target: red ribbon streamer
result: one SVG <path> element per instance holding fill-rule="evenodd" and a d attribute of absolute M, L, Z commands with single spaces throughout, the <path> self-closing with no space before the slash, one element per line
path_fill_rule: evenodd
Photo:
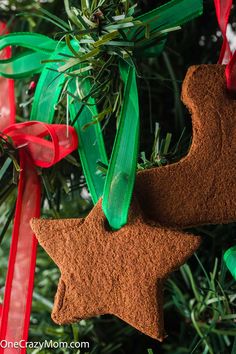
<path fill-rule="evenodd" d="M 31 218 L 40 216 L 41 184 L 35 166 L 46 167 L 50 167 L 77 148 L 78 142 L 76 131 L 71 127 L 64 125 L 51 125 L 32 121 L 24 123 L 8 125 L 15 120 L 14 85 L 12 80 L 4 79 L 0 79 L 0 99 L 1 109 L 4 113 L 0 119 L 2 135 L 10 136 L 16 148 L 19 149 L 20 165 L 21 170 L 20 174 L 16 207 L 11 245 L 10 250 L 3 305 L 1 309 L 0 334 L 0 341 L 14 342 L 19 344 L 19 348 L 0 348 L 0 353 L 9 354 L 21 354 L 26 353 L 25 342 L 27 341 L 33 291 L 36 256 L 37 241 L 30 227 L 29 223 Z M 5 52 L 4 56 L 9 56 L 10 52 Z"/>
<path fill-rule="evenodd" d="M 15 108 L 14 87 L 14 80 L 12 79 L 6 79 L 2 77 L 0 77 L 0 131 L 1 131 L 7 126 L 14 123 L 15 121 Z M 7 59 L 11 57 L 11 49 L 8 45 L 4 50 L 0 51 L 0 60 L 5 59 Z M 5 24 L 0 22 L 0 35 L 2 35 L 8 33 L 7 29 Z"/>
<path fill-rule="evenodd" d="M 216 12 L 217 19 L 222 33 L 223 38 L 223 42 L 218 63 L 221 64 L 226 64 L 226 71 L 225 69 L 226 81 L 228 90 L 235 93 L 236 91 L 236 69 L 235 65 L 236 59 L 236 52 L 232 54 L 226 34 L 229 18 L 230 12 L 232 5 L 232 0 L 214 0 Z"/>
<path fill-rule="evenodd" d="M 31 218 L 40 216 L 40 206 L 41 192 L 40 183 L 35 166 L 46 167 L 50 167 L 74 150 L 78 145 L 76 132 L 72 127 L 68 127 L 64 125 L 51 125 L 32 121 L 29 122 L 12 125 L 5 129 L 3 133 L 11 137 L 16 148 L 19 148 L 20 154 L 20 168 L 21 168 L 15 216 L 6 283 L 6 287 L 2 312 L 0 332 L 0 340 L 6 340 L 12 342 L 18 342 L 27 340 L 31 306 L 34 277 L 34 273 L 36 258 L 36 249 L 37 241 L 33 234 L 29 224 Z M 25 353 L 25 349 L 14 349 L 0 349 L 0 353 Z"/>

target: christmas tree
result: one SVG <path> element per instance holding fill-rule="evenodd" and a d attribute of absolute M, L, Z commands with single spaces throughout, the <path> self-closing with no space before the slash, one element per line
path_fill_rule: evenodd
<path fill-rule="evenodd" d="M 107 220 L 106 229 L 125 230 L 134 183 L 135 175 L 154 168 L 158 169 L 176 163 L 189 153 L 192 142 L 192 122 L 190 113 L 181 101 L 182 84 L 189 66 L 217 63 L 222 45 L 222 35 L 218 24 L 213 0 L 203 2 L 203 13 L 200 0 L 156 1 L 97 0 L 85 1 L 74 0 L 16 1 L 0 1 L 1 23 L 5 25 L 1 30 L 0 44 L 11 38 L 11 54 L 2 52 L 4 57 L 0 62 L 0 80 L 14 79 L 15 91 L 16 123 L 27 123 L 31 120 L 64 125 L 64 141 L 70 134 L 70 126 L 78 137 L 78 150 L 73 146 L 68 153 L 54 159 L 49 168 L 44 168 L 39 164 L 36 169 L 41 185 L 41 218 L 85 218 L 103 195 L 103 210 Z M 202 244 L 191 258 L 167 278 L 164 284 L 164 319 L 167 336 L 162 343 L 143 334 L 117 317 L 107 314 L 64 325 L 55 324 L 51 319 L 54 297 L 61 272 L 42 247 L 38 246 L 28 341 L 35 342 L 51 341 L 55 344 L 48 348 L 28 348 L 26 353 L 176 353 L 236 353 L 235 302 L 235 282 L 223 258 L 225 251 L 235 244 L 235 225 L 227 220 L 227 224 L 207 225 L 184 228 L 184 232 L 202 236 Z M 3 302 L 11 238 L 20 176 L 22 172 L 20 150 L 28 142 L 20 141 L 17 145 L 10 133 L 0 134 L 0 202 L 1 302 Z M 57 342 L 80 342 L 80 348 L 58 348 Z M 232 8 L 228 30 L 229 36 L 233 38 L 235 23 L 234 12 Z M 9 37 L 7 32 L 21 36 L 24 32 L 31 36 L 26 44 L 27 38 Z M 0 105 L 4 106 L 8 93 L 1 91 Z M 41 155 L 47 161 L 51 151 L 49 146 L 48 152 Z M 233 199 L 232 190 L 226 190 L 229 200 Z M 120 183 L 119 171 L 126 174 Z M 51 141 L 47 132 L 45 141 Z M 0 107 L 2 120 L 5 113 Z"/>

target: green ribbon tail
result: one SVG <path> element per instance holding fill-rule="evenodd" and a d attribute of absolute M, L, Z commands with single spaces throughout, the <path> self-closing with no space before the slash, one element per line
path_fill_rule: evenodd
<path fill-rule="evenodd" d="M 108 163 L 106 152 L 101 129 L 99 122 L 93 124 L 89 124 L 94 121 L 93 117 L 97 115 L 97 109 L 95 105 L 90 107 L 85 105 L 84 103 L 77 99 L 72 98 L 72 102 L 69 104 L 70 110 L 70 118 L 72 122 L 81 109 L 81 113 L 74 125 L 74 127 L 78 135 L 79 142 L 78 149 L 83 170 L 88 187 L 93 203 L 96 204 L 99 198 L 101 198 L 103 194 L 105 180 L 105 176 L 98 172 L 97 166 L 99 161 L 106 166 Z M 76 93 L 76 82 L 75 79 L 69 83 L 69 90 Z M 90 99 L 89 103 L 92 104 L 94 100 Z M 85 128 L 86 125 L 90 125 L 89 126 Z"/>
<path fill-rule="evenodd" d="M 104 189 L 104 192 L 102 204 L 103 210 L 107 218 L 110 225 L 113 229 L 119 229 L 127 223 L 128 213 L 132 195 L 136 173 L 139 141 L 139 108 L 138 95 L 135 70 L 126 64 L 120 67 L 121 76 L 125 83 L 124 98 L 118 129 L 110 161 Z"/>

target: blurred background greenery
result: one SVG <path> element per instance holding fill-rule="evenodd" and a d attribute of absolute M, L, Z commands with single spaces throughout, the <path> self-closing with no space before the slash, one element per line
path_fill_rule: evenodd
<path fill-rule="evenodd" d="M 236 353 L 236 315 L 235 311 L 236 299 L 236 284 L 226 269 L 222 259 L 223 252 L 236 242 L 235 231 L 235 224 L 200 227 L 191 231 L 203 235 L 203 244 L 195 255 L 165 282 L 165 326 L 168 336 L 164 343 L 159 343 L 140 333 L 115 317 L 105 316 L 94 318 L 69 326 L 58 326 L 53 323 L 50 316 L 59 275 L 59 271 L 43 250 L 39 246 L 38 253 L 29 339 L 39 341 L 46 339 L 57 341 L 89 341 L 91 349 L 76 351 L 61 349 L 29 350 L 29 353 L 114 353 L 166 353 L 173 354 L 196 353 L 209 353 L 213 354 Z M 141 135 L 139 168 L 147 168 L 153 165 L 172 163 L 186 154 L 191 143 L 191 119 L 180 99 L 182 82 L 188 67 L 194 64 L 217 62 L 222 40 L 217 24 L 212 0 L 204 0 L 204 15 L 187 24 L 179 31 L 170 33 L 164 52 L 157 58 L 139 58 L 137 63 L 140 75 L 138 82 L 141 113 Z M 80 165 L 78 156 L 75 152 L 72 157 L 61 162 L 49 170 L 42 173 L 44 189 L 42 201 L 42 214 L 46 217 L 81 217 L 86 215 L 92 206 Z M 58 29 L 51 23 L 33 15 L 41 6 L 60 18 L 67 19 L 62 0 L 38 1 L 0 0 L 0 18 L 8 21 L 12 31 L 35 31 L 53 37 L 57 34 Z M 16 176 L 11 163 L 5 173 L 0 175 L 0 293 L 2 301 L 12 222 L 16 197 Z M 28 119 L 33 98 L 26 92 L 33 77 L 28 80 L 20 80 L 16 81 L 17 113 L 18 121 Z M 137 10 L 142 13 L 166 2 L 155 0 L 139 0 Z M 107 147 L 111 150 L 114 134 L 114 123 L 112 119 L 103 131 Z M 232 10 L 230 31 L 233 32 L 236 26 L 235 9 Z M 160 140 L 164 148 L 156 152 L 156 139 L 157 131 L 160 135 Z M 63 102 L 57 107 L 59 115 L 64 116 L 65 108 Z M 6 160 L 6 156 L 0 156 L 0 169 Z M 80 8 L 80 0 L 75 0 L 70 2 Z"/>

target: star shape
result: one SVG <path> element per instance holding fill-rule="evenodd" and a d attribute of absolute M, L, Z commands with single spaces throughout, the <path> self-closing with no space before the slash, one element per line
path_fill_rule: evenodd
<path fill-rule="evenodd" d="M 188 155 L 177 163 L 161 167 L 145 170 L 138 173 L 136 181 L 136 195 L 147 217 L 164 226 L 181 228 L 206 224 L 230 223 L 236 220 L 236 169 L 235 165 L 236 145 L 236 126 L 235 122 L 236 110 L 236 100 L 230 97 L 226 90 L 225 65 L 200 65 L 189 68 L 182 87 L 182 100 L 192 114 L 192 125 L 193 135 L 192 144 Z"/>
<path fill-rule="evenodd" d="M 162 228 L 145 223 L 137 205 L 133 203 L 130 211 L 128 224 L 118 231 L 110 231 L 103 213 L 100 200 L 85 219 L 58 219 L 54 220 L 38 219 L 31 219 L 31 226 L 40 244 L 59 267 L 61 273 L 51 318 L 58 324 L 66 324 L 76 322 L 82 319 L 105 314 L 113 314 L 149 336 L 162 341 L 165 335 L 163 321 L 163 282 L 170 272 L 175 270 L 187 260 L 198 247 L 200 243 L 200 237 L 169 229 Z"/>

